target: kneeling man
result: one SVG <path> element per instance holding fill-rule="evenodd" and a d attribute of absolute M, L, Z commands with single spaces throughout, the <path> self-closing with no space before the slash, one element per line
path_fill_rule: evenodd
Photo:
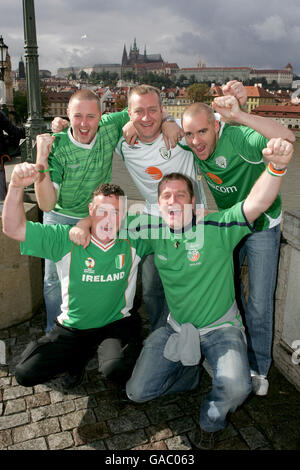
<path fill-rule="evenodd" d="M 227 415 L 241 405 L 251 391 L 252 387 L 244 330 L 235 299 L 233 257 L 233 249 L 243 237 L 255 230 L 255 221 L 273 202 L 279 191 L 282 178 L 293 153 L 293 145 L 280 138 L 270 140 L 262 153 L 269 163 L 266 169 L 255 183 L 247 198 L 226 210 L 208 214 L 198 222 L 191 208 L 195 202 L 191 182 L 184 176 L 176 173 L 164 176 L 159 185 L 159 205 L 165 224 L 160 223 L 159 235 L 143 241 L 155 252 L 155 262 L 161 278 L 170 312 L 167 325 L 156 330 L 147 339 L 126 387 L 128 397 L 137 402 L 143 402 L 167 394 L 189 390 L 197 386 L 198 378 L 196 373 L 202 358 L 206 358 L 213 372 L 212 389 L 202 403 L 200 417 L 200 435 L 195 445 L 204 449 L 212 448 L 217 432 L 224 429 L 227 423 Z"/>
<path fill-rule="evenodd" d="M 67 373 L 64 382 L 65 389 L 73 388 L 82 381 L 86 364 L 99 348 L 100 371 L 107 377 L 124 386 L 130 376 L 137 357 L 140 351 L 139 342 L 139 318 L 137 312 L 131 316 L 134 298 L 138 263 L 145 253 L 141 240 L 133 241 L 119 238 L 118 233 L 122 220 L 126 214 L 126 207 L 124 193 L 119 186 L 104 183 L 94 192 L 89 208 L 91 220 L 91 242 L 87 248 L 74 245 L 69 238 L 70 225 L 44 225 L 26 221 L 23 203 L 23 188 L 39 178 L 39 171 L 36 165 L 24 163 L 14 168 L 3 210 L 3 230 L 6 235 L 21 242 L 21 254 L 50 259 L 56 263 L 61 284 L 62 294 L 61 312 L 54 327 L 44 336 L 38 340 L 29 344 L 22 356 L 15 373 L 18 383 L 24 386 L 31 386 L 48 381 L 58 374 Z"/>

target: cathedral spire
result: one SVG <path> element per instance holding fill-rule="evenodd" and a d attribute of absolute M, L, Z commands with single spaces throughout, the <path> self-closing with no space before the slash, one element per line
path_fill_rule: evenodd
<path fill-rule="evenodd" d="M 122 66 L 126 65 L 128 61 L 127 51 L 126 49 L 126 45 L 124 44 L 122 59 Z"/>

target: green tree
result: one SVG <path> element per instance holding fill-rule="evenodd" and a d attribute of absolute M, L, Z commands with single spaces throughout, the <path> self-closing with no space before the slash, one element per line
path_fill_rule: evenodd
<path fill-rule="evenodd" d="M 16 123 L 22 123 L 26 122 L 28 116 L 27 95 L 25 92 L 19 91 L 14 91 L 13 99 L 13 103 L 15 111 L 15 115 Z M 49 101 L 46 92 L 41 85 L 41 95 L 42 117 L 46 114 L 49 108 Z"/>
<path fill-rule="evenodd" d="M 129 81 L 134 81 L 136 80 L 136 76 L 134 72 L 129 70 L 130 71 L 127 71 L 123 72 L 123 79 Z"/>
<path fill-rule="evenodd" d="M 87 80 L 88 78 L 88 74 L 83 70 L 82 69 L 79 73 L 79 78 L 82 80 Z"/>
<path fill-rule="evenodd" d="M 14 91 L 13 99 L 13 103 L 15 111 L 16 123 L 22 123 L 26 121 L 27 119 L 28 112 L 27 107 L 27 94 L 21 91 Z"/>
<path fill-rule="evenodd" d="M 194 102 L 203 102 L 206 94 L 209 90 L 209 88 L 207 84 L 203 83 L 196 83 L 192 85 L 190 85 L 187 89 L 187 95 L 190 100 Z"/>
<path fill-rule="evenodd" d="M 127 100 L 126 96 L 122 95 L 121 95 L 116 99 L 115 106 L 116 110 L 120 111 L 127 107 Z"/>
<path fill-rule="evenodd" d="M 197 82 L 196 78 L 194 74 L 192 74 L 189 79 L 190 86 L 191 85 L 195 83 L 197 83 Z"/>
<path fill-rule="evenodd" d="M 94 83 L 95 83 L 100 80 L 99 75 L 97 72 L 93 71 L 92 71 L 90 75 L 90 80 Z"/>

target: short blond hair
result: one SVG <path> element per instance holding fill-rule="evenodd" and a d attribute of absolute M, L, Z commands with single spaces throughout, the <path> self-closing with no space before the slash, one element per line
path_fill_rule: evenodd
<path fill-rule="evenodd" d="M 89 101 L 95 101 L 99 107 L 99 111 L 101 111 L 101 105 L 99 96 L 94 92 L 88 89 L 82 89 L 77 91 L 71 96 L 69 100 L 68 107 L 69 108 L 72 102 L 76 99 L 80 101 L 86 100 Z"/>
<path fill-rule="evenodd" d="M 130 103 L 131 97 L 135 94 L 142 96 L 140 95 L 145 95 L 150 93 L 155 94 L 157 95 L 158 99 L 159 106 L 162 106 L 160 91 L 158 88 L 151 85 L 143 84 L 136 86 L 132 88 L 131 89 L 128 96 L 128 107 L 130 107 Z"/>

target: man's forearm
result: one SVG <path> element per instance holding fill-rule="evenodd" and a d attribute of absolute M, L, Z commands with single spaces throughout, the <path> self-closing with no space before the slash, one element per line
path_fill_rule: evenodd
<path fill-rule="evenodd" d="M 259 217 L 259 215 L 264 212 L 271 206 L 279 192 L 282 182 L 282 178 L 286 173 L 286 169 L 293 155 L 293 145 L 289 142 L 280 138 L 274 138 L 269 140 L 266 148 L 262 150 L 263 157 L 269 161 L 268 167 L 261 175 L 254 185 L 244 203 L 244 212 L 247 220 L 251 223 Z"/>
<path fill-rule="evenodd" d="M 264 136 L 268 139 L 279 137 L 283 139 L 287 140 L 292 143 L 295 142 L 295 136 L 292 131 L 287 128 L 278 122 L 272 119 L 254 115 L 241 111 L 238 115 L 237 119 L 235 120 L 238 124 L 246 126 L 251 128 L 255 130 Z"/>
<path fill-rule="evenodd" d="M 9 184 L 8 192 L 4 204 L 2 214 L 2 222 L 3 232 L 9 237 L 21 241 L 25 241 L 26 229 L 26 219 L 23 202 L 23 196 L 24 192 L 23 188 L 13 186 Z"/>
<path fill-rule="evenodd" d="M 273 119 L 263 117 L 248 113 L 241 110 L 235 97 L 233 96 L 224 96 L 215 98 L 212 104 L 214 110 L 220 113 L 222 121 L 223 120 L 232 122 L 252 128 L 264 136 L 268 139 L 277 138 L 281 138 L 292 143 L 295 141 L 295 137 L 292 131 Z"/>
<path fill-rule="evenodd" d="M 41 176 L 35 183 L 35 192 L 37 199 L 38 204 L 41 210 L 48 212 L 54 208 L 57 200 L 57 193 L 53 185 L 50 175 L 49 164 L 48 159 L 55 137 L 46 133 L 38 135 L 36 140 L 37 144 L 36 166 L 37 166 L 39 172 L 41 172 Z"/>
<path fill-rule="evenodd" d="M 267 172 L 269 171 L 265 170 L 259 178 L 253 187 L 245 201 L 244 206 L 244 212 L 247 219 L 250 223 L 254 222 L 258 217 L 270 207 L 276 198 L 280 190 L 281 185 L 282 181 L 282 177 L 273 176 Z"/>
<path fill-rule="evenodd" d="M 57 201 L 57 193 L 50 178 L 49 174 L 44 173 L 42 181 L 36 182 L 34 186 L 35 188 L 35 192 L 38 204 L 41 210 L 48 212 L 54 208 Z"/>

